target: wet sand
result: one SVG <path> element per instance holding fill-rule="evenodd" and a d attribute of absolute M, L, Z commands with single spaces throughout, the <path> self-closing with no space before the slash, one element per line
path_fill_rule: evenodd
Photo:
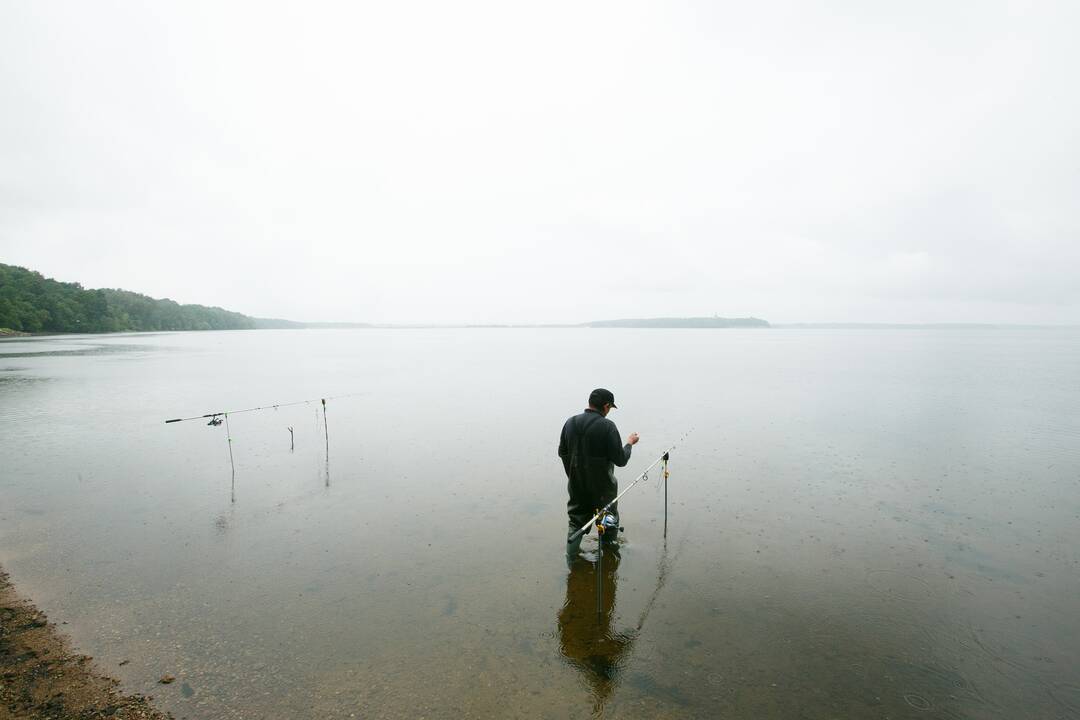
<path fill-rule="evenodd" d="M 149 697 L 120 692 L 118 681 L 105 675 L 90 658 L 73 650 L 56 625 L 28 601 L 17 594 L 6 573 L 0 570 L 0 720 L 31 718 L 38 720 L 106 717 L 124 720 L 165 720 L 173 717 L 154 708 Z"/>

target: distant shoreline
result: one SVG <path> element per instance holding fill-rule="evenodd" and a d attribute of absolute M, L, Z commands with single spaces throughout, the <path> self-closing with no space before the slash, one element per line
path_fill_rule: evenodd
<path fill-rule="evenodd" d="M 778 329 L 896 329 L 904 330 L 919 329 L 1075 329 L 1080 328 L 1080 324 L 1034 324 L 1012 323 L 968 323 L 952 322 L 930 323 L 884 323 L 861 322 L 857 323 L 776 323 L 771 326 Z"/>
<path fill-rule="evenodd" d="M 458 329 L 492 330 L 535 329 L 622 330 L 634 329 L 657 330 L 689 330 L 696 331 L 719 330 L 951 330 L 1080 330 L 1080 324 L 1040 325 L 1030 324 L 956 323 L 909 324 L 887 323 L 778 323 L 760 327 L 739 327 L 733 326 L 711 327 L 642 325 L 636 326 L 613 326 L 586 324 L 454 324 L 450 325 L 368 324 L 299 325 L 295 327 L 204 330 L 152 330 L 97 332 L 38 332 L 30 333 L 0 329 L 0 342 L 53 337 L 128 335 L 157 335 L 170 333 L 221 332 L 240 332 L 328 330 L 445 330 Z"/>
<path fill-rule="evenodd" d="M 568 329 L 591 330 L 643 329 L 656 330 L 734 330 L 742 329 L 763 330 L 1012 330 L 1053 330 L 1080 329 L 1079 324 L 954 323 L 774 323 L 764 326 L 716 326 L 712 327 L 692 326 L 637 325 L 633 326 L 586 324 L 409 324 L 344 323 L 312 324 L 298 323 L 292 327 L 269 327 L 211 330 L 154 330 L 95 332 L 23 332 L 0 328 L 0 341 L 52 337 L 161 334 L 169 333 L 220 332 L 250 332 L 291 330 L 434 330 L 465 329 L 489 330 L 508 329 Z"/>

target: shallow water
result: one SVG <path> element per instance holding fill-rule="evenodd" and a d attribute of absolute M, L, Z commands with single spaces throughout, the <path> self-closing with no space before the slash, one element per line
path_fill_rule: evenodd
<path fill-rule="evenodd" d="M 23 339 L 0 341 L 0 560 L 18 585 L 131 690 L 152 694 L 179 718 L 371 717 L 701 717 L 1080 718 L 1080 330 L 721 330 L 455 329 L 445 330 L 264 331 Z M 614 389 L 620 408 L 611 415 L 623 433 L 641 432 L 624 484 L 686 430 L 694 431 L 671 455 L 669 538 L 663 541 L 663 495 L 654 479 L 620 503 L 625 529 L 619 551 L 603 556 L 603 614 L 596 617 L 595 540 L 569 565 L 563 554 L 565 483 L 555 452 L 561 422 L 599 385 Z M 319 403 L 229 416 L 235 478 L 225 429 L 197 421 L 165 425 L 166 418 L 354 393 L 328 402 L 324 425 Z M 155 684 L 165 672 L 179 678 L 172 686 Z"/>

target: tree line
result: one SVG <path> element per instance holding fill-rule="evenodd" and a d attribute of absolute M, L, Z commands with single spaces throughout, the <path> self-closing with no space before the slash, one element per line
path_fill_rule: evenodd
<path fill-rule="evenodd" d="M 22 267 L 0 264 L 0 327 L 25 332 L 74 332 L 85 333 L 147 331 L 250 329 L 256 326 L 255 318 L 216 307 L 188 304 L 183 305 L 167 299 L 156 299 L 137 293 L 116 289 L 85 289 L 78 283 L 60 282 Z"/>

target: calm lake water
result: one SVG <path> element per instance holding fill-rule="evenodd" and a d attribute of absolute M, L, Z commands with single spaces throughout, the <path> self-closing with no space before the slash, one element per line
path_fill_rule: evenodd
<path fill-rule="evenodd" d="M 1080 330 L 747 330 L 427 329 L 423 330 L 265 331 L 46 338 L 0 342 L 0 559 L 16 584 L 130 690 L 150 694 L 179 718 L 518 717 L 1080 718 Z M 614 389 L 619 407 L 611 416 L 623 434 L 641 433 L 623 485 L 689 429 L 671 458 L 669 535 L 663 540 L 663 494 L 655 480 L 636 488 L 620 503 L 625 529 L 619 554 L 603 557 L 604 614 L 596 614 L 595 535 L 571 563 L 564 557 L 565 482 L 556 453 L 559 430 L 597 385 Z M 164 419 L 343 394 L 322 406 L 309 404 L 229 416 L 235 478 L 225 428 Z"/>

